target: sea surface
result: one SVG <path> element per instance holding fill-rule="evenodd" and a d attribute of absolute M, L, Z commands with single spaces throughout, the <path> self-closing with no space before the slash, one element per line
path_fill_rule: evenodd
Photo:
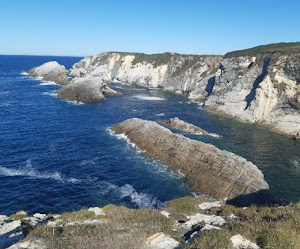
<path fill-rule="evenodd" d="M 48 61 L 55 60 L 69 68 L 82 58 L 43 56 L 4 56 L 0 57 L 0 214 L 11 214 L 22 209 L 30 213 L 58 213 L 93 206 L 102 206 L 109 203 L 120 204 L 135 208 L 152 208 L 161 207 L 165 202 L 174 198 L 193 194 L 179 173 L 170 171 L 167 167 L 147 157 L 132 144 L 128 143 L 124 137 L 114 135 L 110 132 L 109 127 L 128 118 L 135 117 L 152 120 L 158 120 L 177 117 L 194 124 L 210 132 L 211 136 L 196 136 L 185 134 L 186 136 L 212 144 L 242 156 L 256 164 L 263 172 L 273 195 L 277 198 L 287 202 L 300 200 L 300 143 L 257 126 L 242 123 L 206 112 L 196 103 L 188 102 L 185 96 L 177 96 L 159 89 L 146 89 L 119 83 L 110 83 L 111 87 L 123 93 L 123 96 L 108 97 L 106 101 L 96 104 L 84 104 L 65 101 L 56 98 L 55 91 L 60 87 L 52 82 L 46 82 L 26 76 L 25 71 Z"/>

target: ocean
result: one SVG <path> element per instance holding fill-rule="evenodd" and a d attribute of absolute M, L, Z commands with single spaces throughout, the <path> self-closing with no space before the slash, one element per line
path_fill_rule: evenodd
<path fill-rule="evenodd" d="M 209 113 L 196 103 L 188 102 L 185 96 L 180 96 L 158 89 L 149 89 L 118 83 L 110 83 L 111 88 L 123 93 L 121 96 L 108 97 L 105 101 L 95 104 L 86 104 L 70 102 L 56 98 L 55 91 L 60 88 L 56 84 L 28 77 L 24 72 L 47 61 L 55 60 L 69 68 L 82 58 L 74 57 L 32 56 L 1 56 L 0 57 L 0 214 L 12 214 L 22 209 L 31 214 L 36 212 L 45 213 L 59 213 L 94 206 L 103 206 L 110 203 L 136 208 L 154 208 L 161 207 L 167 201 L 178 197 L 195 195 L 178 172 L 173 172 L 157 161 L 147 157 L 124 137 L 112 135 L 109 127 L 128 118 L 136 117 L 151 120 L 158 120 L 177 117 L 200 127 L 210 132 L 212 136 L 199 136 L 184 134 L 188 137 L 206 142 L 235 153 L 251 161 L 261 169 L 273 195 L 278 199 L 288 202 L 300 200 L 300 143 L 257 126 L 238 122 L 234 120 Z"/>

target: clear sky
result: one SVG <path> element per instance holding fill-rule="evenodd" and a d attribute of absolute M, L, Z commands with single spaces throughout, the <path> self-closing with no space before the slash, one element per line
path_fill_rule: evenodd
<path fill-rule="evenodd" d="M 300 0 L 220 0 L 125 0 L 22 0 L 0 0 L 0 54 L 64 55 L 77 55 L 82 56 L 95 54 L 106 51 L 122 51 L 151 53 L 170 52 L 197 54 L 223 54 L 229 51 L 246 48 L 267 43 L 281 42 L 300 41 Z"/>

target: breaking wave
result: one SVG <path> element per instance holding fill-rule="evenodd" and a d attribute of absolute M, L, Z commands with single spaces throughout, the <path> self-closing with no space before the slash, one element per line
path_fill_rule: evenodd
<path fill-rule="evenodd" d="M 145 95 L 134 95 L 133 98 L 142 100 L 153 101 L 165 101 L 166 99 L 164 98 L 156 97 Z"/>
<path fill-rule="evenodd" d="M 48 96 L 55 97 L 58 95 L 54 92 L 43 92 L 42 94 Z"/>
<path fill-rule="evenodd" d="M 150 194 L 143 192 L 137 192 L 135 188 L 131 185 L 130 184 L 126 184 L 122 186 L 117 186 L 117 185 L 106 182 L 102 182 L 99 187 L 100 194 L 112 196 L 119 199 L 120 200 L 127 200 L 139 208 L 159 208 L 163 206 L 163 203 L 160 201 L 154 196 Z"/>
<path fill-rule="evenodd" d="M 43 86 L 54 85 L 59 85 L 57 83 L 50 81 L 42 81 L 39 85 Z"/>
<path fill-rule="evenodd" d="M 23 168 L 16 169 L 8 168 L 0 166 L 0 175 L 3 176 L 11 177 L 20 176 L 29 177 L 33 179 L 51 179 L 59 182 L 66 183 L 71 183 L 75 184 L 82 183 L 88 183 L 95 180 L 96 179 L 91 179 L 85 180 L 74 178 L 67 178 L 63 176 L 60 172 L 42 172 L 37 170 L 33 168 L 32 167 L 31 159 L 26 160 L 26 166 Z"/>

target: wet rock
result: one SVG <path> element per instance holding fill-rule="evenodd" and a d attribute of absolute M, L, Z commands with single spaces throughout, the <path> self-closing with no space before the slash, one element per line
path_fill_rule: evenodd
<path fill-rule="evenodd" d="M 117 134 L 123 134 L 133 143 L 147 155 L 155 158 L 166 164 L 172 169 L 176 171 L 180 171 L 186 178 L 191 187 L 198 192 L 212 196 L 219 199 L 225 199 L 232 200 L 243 205 L 254 203 L 265 203 L 270 195 L 268 191 L 268 185 L 265 181 L 262 173 L 255 165 L 243 158 L 232 153 L 221 150 L 212 145 L 190 139 L 181 135 L 172 133 L 170 130 L 152 121 L 146 121 L 141 119 L 133 118 L 120 123 L 111 128 Z"/>
<path fill-rule="evenodd" d="M 57 62 L 55 61 L 51 61 L 39 66 L 32 69 L 27 72 L 30 76 L 35 77 L 40 77 L 44 80 L 47 81 L 51 81 L 61 85 L 66 85 L 69 83 L 68 78 L 68 72 L 65 67 L 61 65 Z"/>
<path fill-rule="evenodd" d="M 189 123 L 182 120 L 177 117 L 166 120 L 161 121 L 161 123 L 166 125 L 174 129 L 180 130 L 191 133 L 197 135 L 207 135 L 208 133 L 208 132 L 194 125 Z"/>

